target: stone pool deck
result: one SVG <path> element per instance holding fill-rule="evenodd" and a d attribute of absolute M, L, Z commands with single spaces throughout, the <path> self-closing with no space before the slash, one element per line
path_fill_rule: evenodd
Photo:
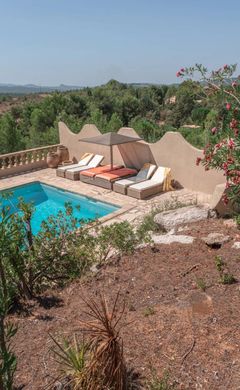
<path fill-rule="evenodd" d="M 165 209 L 169 204 L 176 203 L 187 205 L 190 204 L 195 204 L 204 205 L 210 203 L 210 196 L 202 193 L 196 192 L 186 189 L 182 189 L 165 193 L 162 193 L 146 200 L 139 200 L 98 187 L 80 182 L 81 181 L 73 181 L 56 176 L 56 172 L 55 169 L 40 169 L 42 170 L 33 171 L 18 175 L 5 178 L 0 180 L 0 190 L 4 190 L 13 187 L 37 181 L 86 196 L 94 198 L 100 201 L 111 203 L 120 207 L 120 209 L 100 219 L 102 223 L 107 224 L 126 220 L 130 222 L 134 222 L 139 220 L 153 209 L 158 208 Z"/>

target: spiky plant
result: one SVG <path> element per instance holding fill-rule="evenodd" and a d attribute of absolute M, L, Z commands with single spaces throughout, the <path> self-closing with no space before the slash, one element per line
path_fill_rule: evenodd
<path fill-rule="evenodd" d="M 119 333 L 121 328 L 120 323 L 124 313 L 125 307 L 125 301 L 122 305 L 121 309 L 119 309 L 119 291 L 115 300 L 112 309 L 110 310 L 103 294 L 99 293 L 99 300 L 89 299 L 84 299 L 87 309 L 86 313 L 89 319 L 83 322 L 89 340 L 90 358 L 86 368 L 82 383 L 82 388 L 88 390 L 127 390 L 127 372 L 123 355 L 123 344 L 122 339 Z"/>
<path fill-rule="evenodd" d="M 60 365 L 60 374 L 58 378 L 54 380 L 54 385 L 56 382 L 61 383 L 66 381 L 70 388 L 75 390 L 82 389 L 80 386 L 83 380 L 84 372 L 86 365 L 89 348 L 89 344 L 84 341 L 79 342 L 75 334 L 71 342 L 66 339 L 64 339 L 60 342 L 50 335 L 54 343 L 52 350 L 55 359 Z M 51 383 L 48 389 L 53 388 Z"/>

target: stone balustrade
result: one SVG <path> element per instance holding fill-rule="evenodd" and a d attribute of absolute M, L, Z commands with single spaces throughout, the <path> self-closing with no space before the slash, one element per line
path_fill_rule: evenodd
<path fill-rule="evenodd" d="M 19 174 L 28 171 L 37 169 L 46 168 L 47 166 L 47 156 L 48 152 L 52 151 L 56 151 L 58 146 L 61 144 L 52 145 L 21 151 L 0 155 L 0 178 L 2 178 L 10 175 Z"/>

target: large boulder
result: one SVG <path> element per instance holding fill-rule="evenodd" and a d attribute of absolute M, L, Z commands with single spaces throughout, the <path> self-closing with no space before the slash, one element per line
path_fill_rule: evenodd
<path fill-rule="evenodd" d="M 194 240 L 194 237 L 191 236 L 181 235 L 163 234 L 165 235 L 154 235 L 153 234 L 152 239 L 155 244 L 170 244 L 175 243 L 188 244 L 192 244 Z"/>
<path fill-rule="evenodd" d="M 233 214 L 233 209 L 230 203 L 226 204 L 223 201 L 223 197 L 226 191 L 226 184 L 220 184 L 216 186 L 212 196 L 211 203 L 210 205 L 212 209 L 216 210 L 219 216 L 228 216 Z"/>
<path fill-rule="evenodd" d="M 154 220 L 157 225 L 164 231 L 169 231 L 175 228 L 180 225 L 199 221 L 204 220 L 210 217 L 214 217 L 215 213 L 211 210 L 207 208 L 195 206 L 188 206 L 173 210 L 165 211 L 155 215 Z"/>

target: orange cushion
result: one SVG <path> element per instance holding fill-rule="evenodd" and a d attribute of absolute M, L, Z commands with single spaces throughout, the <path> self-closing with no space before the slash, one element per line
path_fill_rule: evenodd
<path fill-rule="evenodd" d="M 113 170 L 108 173 L 99 174 L 98 173 L 97 178 L 101 178 L 109 181 L 113 181 L 119 178 L 130 175 L 134 175 L 137 174 L 137 170 L 128 168 L 123 168 L 119 169 Z"/>
<path fill-rule="evenodd" d="M 82 175 L 90 177 L 94 177 L 98 174 L 103 173 L 110 171 L 111 171 L 111 166 L 109 165 L 104 165 L 106 166 L 101 166 L 94 168 L 89 169 L 85 171 L 82 171 L 81 174 Z M 113 165 L 113 169 L 116 169 L 122 167 L 118 165 Z"/>

